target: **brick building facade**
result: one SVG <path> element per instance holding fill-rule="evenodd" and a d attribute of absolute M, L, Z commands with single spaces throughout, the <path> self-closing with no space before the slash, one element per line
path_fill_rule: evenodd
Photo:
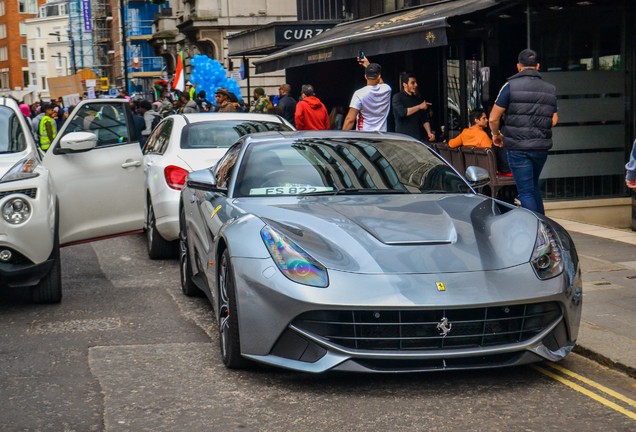
<path fill-rule="evenodd" d="M 28 63 L 28 53 L 26 47 L 26 28 L 24 22 L 27 19 L 36 17 L 39 6 L 45 3 L 45 0 L 0 0 L 0 87 L 3 93 L 14 96 L 19 99 L 26 93 L 29 82 Z"/>

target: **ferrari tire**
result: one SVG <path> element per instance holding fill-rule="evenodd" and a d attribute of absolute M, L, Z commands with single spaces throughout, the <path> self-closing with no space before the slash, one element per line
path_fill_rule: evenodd
<path fill-rule="evenodd" d="M 222 360 L 227 369 L 240 369 L 249 367 L 251 363 L 241 356 L 240 347 L 239 324 L 236 303 L 236 293 L 232 266 L 228 250 L 226 249 L 223 253 L 219 263 L 219 282 L 219 320 L 218 318 L 220 337 L 219 336 Z"/>
<path fill-rule="evenodd" d="M 180 214 L 179 225 L 180 225 L 179 240 L 179 253 L 181 286 L 183 294 L 187 296 L 197 296 L 201 293 L 199 289 L 194 283 L 192 278 L 193 276 L 189 258 L 189 253 L 187 239 L 187 234 L 185 220 L 185 212 L 182 207 Z"/>
<path fill-rule="evenodd" d="M 149 257 L 154 260 L 172 258 L 174 254 L 174 243 L 166 240 L 163 238 L 156 228 L 156 221 L 154 213 L 154 208 L 150 199 L 148 200 L 147 211 L 146 231 L 148 252 Z"/>

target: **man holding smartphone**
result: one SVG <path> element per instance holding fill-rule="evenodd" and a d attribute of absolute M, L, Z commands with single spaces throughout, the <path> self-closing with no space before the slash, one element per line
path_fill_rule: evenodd
<path fill-rule="evenodd" d="M 353 96 L 350 104 L 350 108 L 343 125 L 343 130 L 351 130 L 353 129 L 363 131 L 387 131 L 387 119 L 390 108 L 391 92 L 391 87 L 382 80 L 381 73 L 381 65 L 374 63 L 370 63 L 365 56 L 363 52 L 359 52 L 358 62 L 365 67 L 365 77 L 368 85 L 356 91 Z"/>

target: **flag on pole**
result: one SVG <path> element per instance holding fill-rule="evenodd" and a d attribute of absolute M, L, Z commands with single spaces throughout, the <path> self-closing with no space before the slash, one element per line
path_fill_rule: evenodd
<path fill-rule="evenodd" d="M 177 63 L 176 67 L 176 71 L 174 81 L 172 86 L 174 90 L 185 91 L 185 74 L 183 66 L 183 57 L 182 50 L 179 54 Z"/>
<path fill-rule="evenodd" d="M 153 84 L 155 92 L 155 100 L 159 99 L 161 96 L 161 92 L 162 88 L 168 84 L 166 81 L 162 80 L 160 81 L 154 82 Z"/>

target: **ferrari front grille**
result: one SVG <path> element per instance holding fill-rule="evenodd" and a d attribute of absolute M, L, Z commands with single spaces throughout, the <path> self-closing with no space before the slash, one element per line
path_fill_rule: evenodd
<path fill-rule="evenodd" d="M 35 188 L 32 188 L 28 189 L 16 190 L 10 191 L 6 191 L 0 192 L 0 199 L 13 194 L 23 194 L 28 196 L 33 199 L 35 199 L 37 193 L 37 189 Z"/>
<path fill-rule="evenodd" d="M 547 327 L 561 317 L 562 311 L 558 302 L 545 302 L 539 303 L 464 309 L 411 310 L 330 310 L 306 312 L 297 317 L 292 324 L 297 328 L 310 333 L 338 346 L 351 349 L 368 350 L 447 350 L 505 345 L 525 341 L 539 334 Z"/>

